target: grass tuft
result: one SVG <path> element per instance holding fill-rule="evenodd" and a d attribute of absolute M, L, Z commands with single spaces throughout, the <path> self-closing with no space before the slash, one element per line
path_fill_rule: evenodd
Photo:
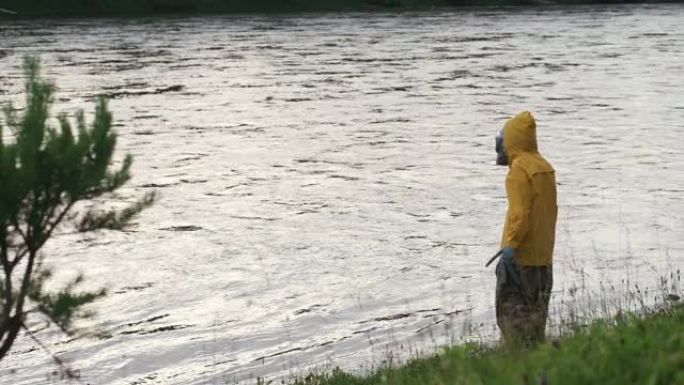
<path fill-rule="evenodd" d="M 542 385 L 546 384 L 567 385 L 684 384 L 684 306 L 680 303 L 639 315 L 621 313 L 612 318 L 593 321 L 587 326 L 574 329 L 574 333 L 550 340 L 533 348 L 517 349 L 472 343 L 445 348 L 441 353 L 427 357 L 414 359 L 398 367 L 384 367 L 366 375 L 354 375 L 335 368 L 331 373 L 313 374 L 290 380 L 293 385 L 373 385 L 380 384 L 403 385 L 516 385 Z"/>

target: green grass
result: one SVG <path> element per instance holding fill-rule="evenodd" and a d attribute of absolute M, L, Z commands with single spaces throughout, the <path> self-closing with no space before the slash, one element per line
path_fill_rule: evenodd
<path fill-rule="evenodd" d="M 586 385 L 594 384 L 609 385 L 645 384 L 649 385 L 684 384 L 684 306 L 680 305 L 641 316 L 629 315 L 620 315 L 609 321 L 598 320 L 585 327 L 576 330 L 568 336 L 550 341 L 530 349 L 513 349 L 472 344 L 447 348 L 441 353 L 430 357 L 414 359 L 398 367 L 383 368 L 367 375 L 356 376 L 337 369 L 328 374 L 311 374 L 305 377 L 291 380 L 294 385 L 369 385 L 380 384 L 403 385 L 513 385 L 517 384 Z M 259 384 L 269 384 L 260 380 Z"/>

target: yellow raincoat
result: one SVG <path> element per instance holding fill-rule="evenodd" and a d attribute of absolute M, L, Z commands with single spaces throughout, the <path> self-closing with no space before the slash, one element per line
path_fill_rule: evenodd
<path fill-rule="evenodd" d="M 506 122 L 504 128 L 503 145 L 509 161 L 509 171 L 505 182 L 508 201 L 508 208 L 501 243 L 501 247 L 510 246 L 517 249 L 516 262 L 524 266 L 542 266 L 551 265 L 554 245 L 557 214 L 555 171 L 538 151 L 536 137 L 536 124 L 531 112 L 522 112 Z"/>

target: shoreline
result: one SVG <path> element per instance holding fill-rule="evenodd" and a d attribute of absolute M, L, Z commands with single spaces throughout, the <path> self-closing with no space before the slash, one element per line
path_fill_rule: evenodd
<path fill-rule="evenodd" d="M 394 385 L 491 384 L 529 384 L 602 385 L 606 384 L 679 383 L 684 380 L 684 320 L 684 304 L 678 296 L 670 305 L 641 314 L 630 313 L 618 314 L 610 320 L 598 319 L 587 325 L 576 325 L 559 337 L 554 337 L 533 348 L 511 347 L 478 343 L 469 343 L 444 347 L 440 353 L 423 357 L 418 356 L 396 365 L 391 362 L 366 374 L 354 374 L 335 368 L 325 371 L 313 371 L 303 376 L 283 379 L 284 383 L 295 385 L 373 385 L 390 384 Z M 272 383 L 263 379 L 257 378 L 256 385 Z"/>
<path fill-rule="evenodd" d="M 275 4 L 269 0 L 259 0 L 247 5 L 231 0 L 207 0 L 203 2 L 195 2 L 191 0 L 149 0 L 142 3 L 130 4 L 123 2 L 113 4 L 104 0 L 94 1 L 85 9 L 78 0 L 66 0 L 58 7 L 51 3 L 42 9 L 40 4 L 22 2 L 17 0 L 10 0 L 0 8 L 0 20 L 26 20 L 44 18 L 117 18 L 156 17 L 245 16 L 282 16 L 311 15 L 337 13 L 366 13 L 370 14 L 381 13 L 426 12 L 506 8 L 515 9 L 532 7 L 536 8 L 639 5 L 683 4 L 684 0 L 642 1 L 580 0 L 501 0 L 479 1 L 463 0 L 459 1 L 433 0 L 422 2 L 415 0 L 339 0 L 335 2 L 292 0 L 285 5 Z"/>

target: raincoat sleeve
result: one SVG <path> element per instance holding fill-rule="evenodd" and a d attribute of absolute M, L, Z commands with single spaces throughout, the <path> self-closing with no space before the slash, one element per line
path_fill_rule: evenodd
<path fill-rule="evenodd" d="M 504 235 L 504 244 L 518 249 L 525 238 L 528 232 L 530 225 L 530 215 L 532 199 L 532 194 L 530 182 L 526 173 L 523 168 L 514 164 L 511 168 L 505 182 L 508 201 L 508 206 L 509 224 Z"/>

